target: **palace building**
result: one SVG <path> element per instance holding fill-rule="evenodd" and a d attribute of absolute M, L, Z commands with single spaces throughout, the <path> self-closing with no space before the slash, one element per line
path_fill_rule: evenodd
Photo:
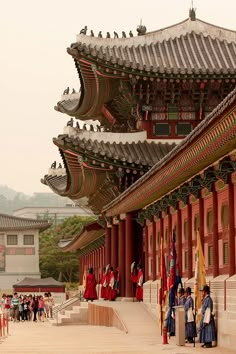
<path fill-rule="evenodd" d="M 148 33 L 145 26 L 138 27 L 138 34 L 113 38 L 108 33 L 106 38 L 86 35 L 86 30 L 82 30 L 68 50 L 74 61 L 81 87 L 80 93 L 66 91 L 54 109 L 84 122 L 83 128 L 71 119 L 60 136 L 53 139 L 63 160 L 64 168 L 50 170 L 41 181 L 56 193 L 76 201 L 87 196 L 89 208 L 98 216 L 97 221 L 87 226 L 73 239 L 60 244 L 65 251 L 79 249 L 80 273 L 81 284 L 84 267 L 93 266 L 97 277 L 101 267 L 108 264 L 119 268 L 121 276 L 120 296 L 133 297 L 129 265 L 134 261 L 144 264 L 145 279 L 144 290 L 144 302 L 156 310 L 160 271 L 160 241 L 163 237 L 167 264 L 169 255 L 170 235 L 175 227 L 177 236 L 176 244 L 181 276 L 186 284 L 192 286 L 195 266 L 196 232 L 199 230 L 205 258 L 207 276 L 215 303 L 219 345 L 231 347 L 235 340 L 236 309 L 235 305 L 236 295 L 235 221 L 236 163 L 236 31 L 222 28 L 197 19 L 195 12 L 192 8 L 188 19 L 169 27 Z M 89 120 L 99 121 L 97 126 L 85 124 Z"/>
<path fill-rule="evenodd" d="M 41 274 L 39 268 L 39 232 L 45 230 L 52 225 L 46 220 L 38 220 L 27 218 L 23 218 L 5 214 L 0 214 L 0 287 L 0 291 L 2 292 L 10 293 L 15 283 L 22 280 L 26 277 L 36 278 L 40 278 Z"/>

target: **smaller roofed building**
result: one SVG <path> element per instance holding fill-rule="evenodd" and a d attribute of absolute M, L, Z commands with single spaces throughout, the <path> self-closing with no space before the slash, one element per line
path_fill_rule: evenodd
<path fill-rule="evenodd" d="M 13 285 L 14 292 L 17 292 L 21 294 L 42 294 L 50 292 L 53 298 L 55 303 L 60 303 L 64 301 L 66 297 L 65 290 L 65 284 L 62 282 L 57 281 L 53 278 L 51 277 L 41 279 L 33 278 L 26 277 L 21 281 Z"/>
<path fill-rule="evenodd" d="M 4 214 L 0 214 L 0 291 L 11 290 L 13 285 L 26 277 L 40 278 L 39 261 L 39 232 L 47 229 L 50 225 L 49 221 L 22 218 Z"/>

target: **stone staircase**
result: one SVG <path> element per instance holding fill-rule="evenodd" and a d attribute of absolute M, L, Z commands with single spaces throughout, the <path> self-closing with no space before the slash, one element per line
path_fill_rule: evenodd
<path fill-rule="evenodd" d="M 53 319 L 49 319 L 50 323 L 55 326 L 72 325 L 80 325 L 78 324 L 84 325 L 88 324 L 88 303 L 86 302 L 77 302 L 76 304 L 70 305 L 67 307 L 62 309 L 54 314 L 54 318 Z"/>

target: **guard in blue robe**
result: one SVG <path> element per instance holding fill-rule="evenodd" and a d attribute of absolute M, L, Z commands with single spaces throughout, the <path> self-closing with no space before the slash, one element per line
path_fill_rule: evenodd
<path fill-rule="evenodd" d="M 212 314 L 213 308 L 213 302 L 209 294 L 210 294 L 210 289 L 208 285 L 205 285 L 202 290 L 203 292 L 203 300 L 201 312 L 200 333 L 200 343 L 203 343 L 202 347 L 208 348 L 212 347 L 212 341 L 216 341 L 216 331 L 214 318 Z"/>
<path fill-rule="evenodd" d="M 194 337 L 198 336 L 197 335 L 196 330 L 196 325 L 194 317 L 193 308 L 194 310 L 194 302 L 192 296 L 191 298 L 191 294 L 192 292 L 190 287 L 188 287 L 185 289 L 186 301 L 184 305 L 185 315 L 185 336 L 186 342 L 190 343 L 194 343 Z"/>
<path fill-rule="evenodd" d="M 186 301 L 186 297 L 184 295 L 184 288 L 180 288 L 178 291 L 178 306 L 184 306 Z"/>

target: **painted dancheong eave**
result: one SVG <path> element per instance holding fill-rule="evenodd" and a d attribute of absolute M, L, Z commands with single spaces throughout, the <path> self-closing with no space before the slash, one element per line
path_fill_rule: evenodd
<path fill-rule="evenodd" d="M 104 213 L 108 216 L 118 215 L 118 214 L 139 209 L 153 202 L 174 189 L 213 163 L 218 159 L 231 152 L 236 148 L 236 88 L 198 127 L 175 148 L 164 158 L 158 163 L 147 173 L 115 200 L 104 208 Z"/>

